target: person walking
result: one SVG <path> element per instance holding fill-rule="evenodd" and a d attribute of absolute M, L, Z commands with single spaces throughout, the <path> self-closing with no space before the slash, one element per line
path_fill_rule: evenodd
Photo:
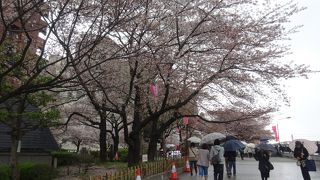
<path fill-rule="evenodd" d="M 224 163 L 223 162 L 224 149 L 221 145 L 220 147 L 220 140 L 218 139 L 217 138 L 214 142 L 214 146 L 211 148 L 210 153 L 211 164 L 213 165 L 214 173 L 214 180 L 223 180 Z"/>
<path fill-rule="evenodd" d="M 247 153 L 249 158 L 252 158 L 253 154 L 253 148 L 249 147 L 246 147 L 244 151 L 246 152 L 244 153 Z"/>
<path fill-rule="evenodd" d="M 197 164 L 199 172 L 199 176 L 202 178 L 204 177 L 205 180 L 209 179 L 208 178 L 208 170 L 210 158 L 210 153 L 208 149 L 208 144 L 204 143 L 203 145 L 202 143 L 201 149 L 198 150 L 198 156 L 197 154 L 198 159 L 197 160 Z"/>
<path fill-rule="evenodd" d="M 309 172 L 306 166 L 305 161 L 308 157 L 309 156 L 309 152 L 307 150 L 300 141 L 296 141 L 295 143 L 294 156 L 297 160 L 297 165 L 300 166 L 300 167 L 304 180 L 311 180 Z"/>
<path fill-rule="evenodd" d="M 269 152 L 267 151 L 256 149 L 255 152 L 254 157 L 258 162 L 259 160 L 258 168 L 260 171 L 262 180 L 267 180 L 270 176 L 270 170 L 274 169 L 273 168 L 273 165 L 271 164 L 269 160 L 270 158 Z"/>
<path fill-rule="evenodd" d="M 191 177 L 193 174 L 193 168 L 196 176 L 197 174 L 197 160 L 198 148 L 196 148 L 195 143 L 191 143 L 190 147 L 189 148 L 189 157 Z"/>
<path fill-rule="evenodd" d="M 231 176 L 233 172 L 233 176 L 236 176 L 236 162 L 237 152 L 235 151 L 226 151 L 225 150 L 224 155 L 226 161 L 227 167 L 226 165 L 227 169 L 227 176 L 230 177 L 231 177 Z"/>
<path fill-rule="evenodd" d="M 241 160 L 244 160 L 244 148 L 240 148 L 242 149 L 239 149 L 239 153 L 240 153 Z"/>

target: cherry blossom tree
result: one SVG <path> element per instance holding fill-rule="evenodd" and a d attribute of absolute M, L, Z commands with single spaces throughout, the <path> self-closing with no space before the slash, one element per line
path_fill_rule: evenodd
<path fill-rule="evenodd" d="M 279 94 L 278 99 L 286 100 L 277 82 L 282 79 L 305 75 L 308 71 L 305 66 L 291 64 L 280 60 L 288 51 L 288 47 L 279 42 L 286 39 L 292 29 L 286 29 L 284 25 L 289 20 L 290 16 L 301 10 L 294 3 L 278 4 L 268 1 L 235 1 L 229 0 L 211 1 L 207 0 L 199 1 L 164 0 L 166 1 L 119 1 L 119 3 L 101 7 L 100 11 L 92 12 L 107 12 L 105 18 L 115 17 L 116 24 L 100 19 L 99 23 L 106 25 L 95 31 L 91 31 L 83 35 L 83 39 L 72 44 L 66 44 L 66 53 L 72 58 L 81 57 L 84 62 L 71 64 L 77 77 L 77 84 L 81 85 L 92 105 L 99 115 L 100 119 L 99 125 L 102 129 L 106 129 L 107 113 L 113 113 L 119 116 L 123 124 L 124 138 L 129 148 L 129 167 L 139 162 L 141 153 L 141 131 L 148 126 L 158 126 L 162 121 L 169 125 L 175 123 L 177 119 L 186 116 L 191 117 L 196 116 L 203 120 L 219 123 L 227 122 L 210 119 L 210 112 L 242 106 L 241 112 L 257 112 L 261 109 L 277 105 L 271 97 L 270 92 Z M 198 107 L 198 111 L 187 113 L 179 110 L 191 103 Z M 74 54 L 68 49 L 69 45 L 76 49 L 89 50 Z M 106 132 L 102 130 L 100 135 L 102 150 Z M 205 109 L 204 117 L 197 114 Z M 265 100 L 261 106 L 259 99 Z M 95 24 L 91 27 L 101 27 Z M 59 42 L 65 40 L 60 37 Z M 171 117 L 164 117 L 169 113 Z"/>

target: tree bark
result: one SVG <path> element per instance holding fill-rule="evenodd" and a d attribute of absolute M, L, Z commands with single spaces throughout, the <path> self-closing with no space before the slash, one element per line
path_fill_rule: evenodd
<path fill-rule="evenodd" d="M 166 157 L 167 148 L 166 145 L 165 137 L 165 133 L 163 133 L 161 138 L 162 138 L 161 142 L 161 146 L 163 151 L 162 154 L 163 152 L 162 156 L 165 157 Z"/>
<path fill-rule="evenodd" d="M 140 163 L 140 159 L 141 143 L 140 136 L 141 135 L 137 134 L 130 133 L 130 139 L 132 143 L 128 144 L 129 145 L 128 154 L 128 166 L 131 167 L 136 165 Z"/>
<path fill-rule="evenodd" d="M 100 157 L 99 157 L 101 162 L 106 162 L 106 148 L 107 150 L 106 137 L 107 132 L 106 127 L 106 118 L 103 117 L 103 116 L 99 116 L 101 117 L 99 128 L 100 132 L 99 137 L 99 139 L 100 155 L 99 153 Z"/>
<path fill-rule="evenodd" d="M 82 140 L 78 140 L 80 139 L 76 140 L 73 142 L 76 147 L 76 153 L 79 153 Z"/>
<path fill-rule="evenodd" d="M 11 177 L 12 180 L 19 180 L 19 172 L 17 167 L 18 161 L 18 152 L 17 154 L 18 140 L 19 142 L 18 136 L 13 134 L 12 136 L 11 134 L 11 146 L 10 161 Z"/>
<path fill-rule="evenodd" d="M 158 140 L 160 137 L 160 135 L 156 134 L 155 135 L 150 137 L 150 140 L 148 148 L 148 161 L 154 161 L 156 156 L 157 150 L 157 144 Z"/>
<path fill-rule="evenodd" d="M 113 153 L 114 151 L 113 158 L 115 154 L 116 153 L 118 152 L 119 138 L 119 131 L 117 130 L 115 130 L 115 135 L 113 140 L 114 142 Z"/>
<path fill-rule="evenodd" d="M 148 160 L 153 161 L 154 161 L 156 155 L 157 149 L 157 142 L 159 138 L 160 140 L 160 134 L 158 132 L 158 118 L 153 121 L 152 122 L 151 133 L 150 133 L 148 149 Z"/>
<path fill-rule="evenodd" d="M 132 127 L 132 130 L 127 139 L 127 143 L 129 147 L 128 152 L 128 166 L 131 167 L 139 163 L 140 161 L 141 141 L 140 137 L 141 131 L 141 115 L 142 113 L 141 94 L 140 90 L 141 91 L 139 86 L 135 86 L 135 90 L 134 111 Z"/>
<path fill-rule="evenodd" d="M 119 141 L 120 143 L 119 138 L 120 138 L 119 135 L 119 130 L 116 128 L 118 128 L 117 126 L 113 129 L 115 130 L 113 134 L 111 134 L 112 136 L 113 144 L 109 154 L 110 158 L 110 159 L 114 159 L 115 155 L 118 151 Z"/>

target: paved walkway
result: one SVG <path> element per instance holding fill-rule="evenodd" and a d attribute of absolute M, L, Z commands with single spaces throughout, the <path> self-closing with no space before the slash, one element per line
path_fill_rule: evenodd
<path fill-rule="evenodd" d="M 275 157 L 271 158 L 271 162 L 273 163 L 275 169 L 270 172 L 270 180 L 303 180 L 300 169 L 300 167 L 296 166 L 295 161 L 291 159 L 283 158 L 273 158 Z M 260 173 L 258 169 L 258 162 L 256 161 L 252 158 L 246 158 L 243 160 L 237 159 L 237 176 L 235 177 L 228 178 L 225 172 L 224 176 L 224 180 L 260 180 Z M 311 178 L 313 180 L 320 180 L 320 166 L 318 163 L 317 168 L 318 172 L 310 172 Z M 190 176 L 190 174 L 189 174 L 183 173 L 185 174 L 179 175 L 179 179 L 182 180 L 195 180 L 198 179 L 194 176 Z M 213 168 L 214 167 L 210 166 L 209 171 L 209 176 L 208 180 L 213 180 Z"/>

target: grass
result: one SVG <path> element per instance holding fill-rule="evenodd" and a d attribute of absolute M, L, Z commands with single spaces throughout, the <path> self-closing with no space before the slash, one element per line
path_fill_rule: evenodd
<path fill-rule="evenodd" d="M 127 162 L 107 162 L 103 163 L 98 163 L 97 165 L 99 166 L 103 166 L 108 169 L 120 169 L 127 168 L 128 166 Z"/>

